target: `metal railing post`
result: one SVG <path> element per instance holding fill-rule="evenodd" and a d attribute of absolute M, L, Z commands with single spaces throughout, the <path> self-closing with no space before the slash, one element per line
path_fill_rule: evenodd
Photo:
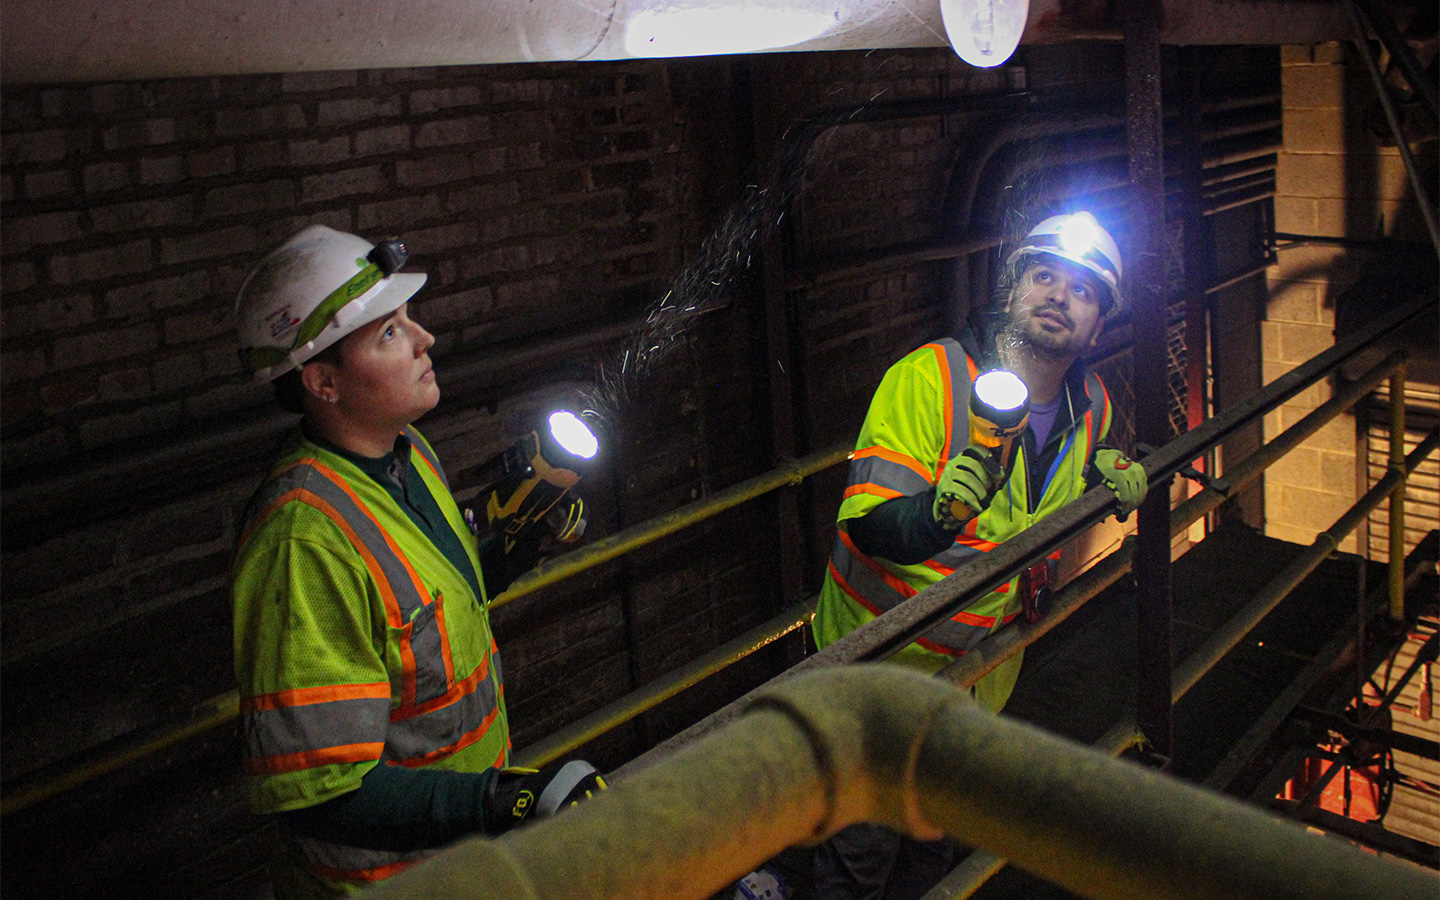
<path fill-rule="evenodd" d="M 1163 119 L 1161 90 L 1160 5 L 1152 0 L 1128 0 L 1120 6 L 1125 20 L 1124 53 L 1129 174 L 1139 213 L 1131 241 L 1132 269 L 1127 290 L 1133 311 L 1136 438 L 1157 448 L 1170 441 L 1167 339 L 1163 146 Z M 1139 589 L 1137 717 L 1148 738 L 1148 749 L 1161 759 L 1170 757 L 1173 731 L 1170 696 L 1172 606 L 1170 576 L 1169 477 L 1151 477 L 1150 491 L 1139 510 L 1135 571 Z"/>
<path fill-rule="evenodd" d="M 1400 365 L 1389 381 L 1389 417 L 1390 435 L 1388 467 L 1390 472 L 1399 472 L 1399 480 L 1390 496 L 1389 509 L 1389 552 L 1388 573 L 1390 619 L 1396 623 L 1404 621 L 1404 559 L 1405 493 L 1408 482 L 1405 465 L 1405 398 L 1406 366 Z"/>

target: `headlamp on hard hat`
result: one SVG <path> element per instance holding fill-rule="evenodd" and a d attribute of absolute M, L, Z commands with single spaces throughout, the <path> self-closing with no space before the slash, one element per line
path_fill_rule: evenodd
<path fill-rule="evenodd" d="M 1046 253 L 1082 266 L 1096 276 L 1108 294 L 1109 306 L 1104 310 L 1108 314 L 1114 313 L 1124 302 L 1121 290 L 1122 262 L 1118 247 L 1110 235 L 1088 211 L 1048 217 L 1033 228 L 1007 259 L 1007 266 L 1023 266 L 1034 255 Z"/>
<path fill-rule="evenodd" d="M 1059 238 L 1061 247 L 1070 253 L 1082 255 L 1093 251 L 1098 243 L 1098 225 L 1090 214 L 1078 214 L 1068 218 L 1059 228 Z"/>
<path fill-rule="evenodd" d="M 384 277 L 388 277 L 403 268 L 408 258 L 408 251 L 404 243 L 397 238 L 389 238 L 379 242 L 366 258 L 380 270 Z"/>

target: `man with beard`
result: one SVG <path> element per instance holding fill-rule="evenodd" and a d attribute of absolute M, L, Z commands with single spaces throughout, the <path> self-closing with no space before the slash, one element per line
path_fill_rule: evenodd
<path fill-rule="evenodd" d="M 959 340 L 948 337 L 922 346 L 891 367 L 876 392 L 856 444 L 829 565 L 812 628 L 819 648 L 830 644 L 1059 509 L 1102 480 L 1116 493 L 1121 518 L 1138 507 L 1147 489 L 1145 470 L 1116 450 L 1102 446 L 1111 424 L 1111 406 L 1103 384 L 1081 361 L 1121 306 L 1121 258 L 1114 241 L 1088 211 L 1048 218 L 1035 227 L 1010 255 L 1001 279 L 995 326 L 965 329 Z M 954 849 L 949 842 L 920 843 L 867 823 L 845 829 L 816 851 L 816 897 L 897 900 L 920 897 L 950 869 Z M 1054 575 L 1058 550 L 897 653 L 890 660 L 935 673 L 1023 611 L 1037 619 L 1036 594 Z M 1008 473 L 978 454 L 967 453 L 970 386 L 981 372 L 1005 368 L 1023 380 L 1030 397 L 1029 424 L 1017 439 Z M 972 691 L 983 707 L 999 712 L 1013 690 L 1023 656 L 1017 655 L 980 681 Z M 966 520 L 955 519 L 951 498 L 976 513 Z"/>

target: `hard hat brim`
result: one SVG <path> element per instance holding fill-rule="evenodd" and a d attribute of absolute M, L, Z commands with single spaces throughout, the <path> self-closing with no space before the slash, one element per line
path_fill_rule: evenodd
<path fill-rule="evenodd" d="M 1085 257 L 1073 254 L 1061 248 L 1039 247 L 1023 247 L 1014 251 L 1007 259 L 1007 266 L 1013 266 L 1019 268 L 1028 267 L 1032 259 L 1047 255 L 1069 262 L 1084 269 L 1092 274 L 1096 280 L 1110 295 L 1111 304 L 1106 314 L 1111 314 L 1121 309 L 1124 303 L 1123 296 L 1113 273 Z"/>
<path fill-rule="evenodd" d="M 411 299 L 427 281 L 428 275 L 422 272 L 410 273 L 401 272 L 392 275 L 381 282 L 380 290 L 366 305 L 364 315 L 360 317 L 352 331 L 364 326 L 377 319 L 392 312 Z"/>

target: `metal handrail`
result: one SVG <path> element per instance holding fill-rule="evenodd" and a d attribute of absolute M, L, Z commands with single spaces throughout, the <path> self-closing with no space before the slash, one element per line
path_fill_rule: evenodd
<path fill-rule="evenodd" d="M 1395 351 L 1360 377 L 1338 389 L 1332 398 L 1226 471 L 1227 493 L 1208 485 L 1170 512 L 1170 534 L 1172 538 L 1223 504 L 1229 495 L 1257 481 L 1267 468 L 1303 442 L 1341 412 L 1368 396 L 1406 357 L 1405 351 Z M 1056 592 L 1049 612 L 1038 623 L 1017 623 L 990 636 L 938 674 L 958 687 L 967 688 L 1068 618 L 1073 612 L 1129 571 L 1135 553 L 1133 536 L 1117 549 Z"/>
<path fill-rule="evenodd" d="M 1404 481 L 1405 474 L 1414 470 L 1440 442 L 1440 431 L 1433 430 L 1403 462 L 1401 469 L 1393 468 L 1331 526 L 1316 537 L 1312 545 L 1304 550 L 1261 588 L 1250 602 L 1214 632 L 1174 673 L 1174 699 L 1178 699 L 1184 694 L 1316 568 L 1337 549 L 1341 540 L 1350 533 Z M 1398 561 L 1403 580 L 1403 546 Z"/>
<path fill-rule="evenodd" d="M 977 560 L 923 590 L 766 683 L 771 685 L 805 672 L 862 661 L 874 661 L 887 658 L 990 591 L 1009 581 L 1034 559 L 1075 538 L 1113 512 L 1115 497 L 1107 488 L 1097 487 Z M 1281 404 L 1431 308 L 1436 301 L 1433 294 L 1410 306 L 1398 308 L 1280 377 L 1248 397 L 1143 458 L 1151 488 L 1164 484 L 1212 447 Z M 617 780 L 629 777 L 734 718 L 753 691 L 624 764 L 611 775 Z"/>
<path fill-rule="evenodd" d="M 692 900 L 709 897 L 787 847 L 820 839 L 861 820 L 880 823 L 919 839 L 951 838 L 992 850 L 1065 889 L 1101 900 L 1261 897 L 1283 900 L 1417 900 L 1434 897 L 1440 883 L 1429 871 L 1343 843 L 1318 839 L 1299 824 L 1142 766 L 1126 763 L 1028 724 L 985 712 L 962 691 L 906 668 L 884 664 L 837 668 L 797 678 L 762 692 L 722 731 L 565 813 L 493 840 L 469 840 L 375 887 L 375 899 L 423 896 L 444 900 L 493 896 L 593 900 L 645 897 Z"/>
<path fill-rule="evenodd" d="M 814 611 L 816 597 L 789 606 L 779 615 L 691 661 L 651 681 L 634 691 L 529 745 L 514 753 L 513 766 L 540 768 L 560 758 L 706 678 L 800 628 L 809 620 Z"/>
<path fill-rule="evenodd" d="M 520 750 L 515 757 L 515 764 L 537 768 L 560 758 L 744 656 L 798 628 L 814 607 L 814 597 L 726 644 Z M 1133 540 L 1080 575 L 1056 593 L 1050 612 L 1039 623 L 1014 625 L 991 636 L 941 672 L 939 676 L 964 689 L 1065 620 L 1071 613 L 1128 572 L 1133 556 Z M 1404 362 L 1405 353 L 1397 350 L 1362 376 L 1339 389 L 1333 398 L 1225 473 L 1231 492 L 1256 481 L 1266 468 L 1317 431 L 1335 415 L 1359 402 Z M 1227 500 L 1227 495 L 1208 487 L 1172 512 L 1170 531 L 1174 536 Z"/>
<path fill-rule="evenodd" d="M 597 566 L 658 539 L 772 491 L 801 483 L 805 478 L 845 461 L 853 450 L 850 443 L 838 444 L 801 458 L 784 460 L 771 470 L 544 563 L 519 579 L 490 603 L 492 610 L 558 581 Z M 168 722 L 115 739 L 11 779 L 0 786 L 0 817 L 9 816 L 55 795 L 122 768 L 239 718 L 239 691 L 233 689 L 196 705 L 183 720 Z M 637 713 L 682 690 L 693 673 L 688 668 L 666 676 L 663 684 L 643 688 L 636 693 L 642 697 L 659 697 L 652 702 L 632 696 L 628 698 Z M 762 634 L 748 633 L 751 653 L 795 628 L 783 622 L 793 611 L 789 609 L 756 631 L 774 631 L 768 639 Z M 745 655 L 736 649 L 731 652 L 731 661 Z M 554 746 L 547 740 L 541 750 Z M 560 735 L 562 742 L 573 739 Z"/>

